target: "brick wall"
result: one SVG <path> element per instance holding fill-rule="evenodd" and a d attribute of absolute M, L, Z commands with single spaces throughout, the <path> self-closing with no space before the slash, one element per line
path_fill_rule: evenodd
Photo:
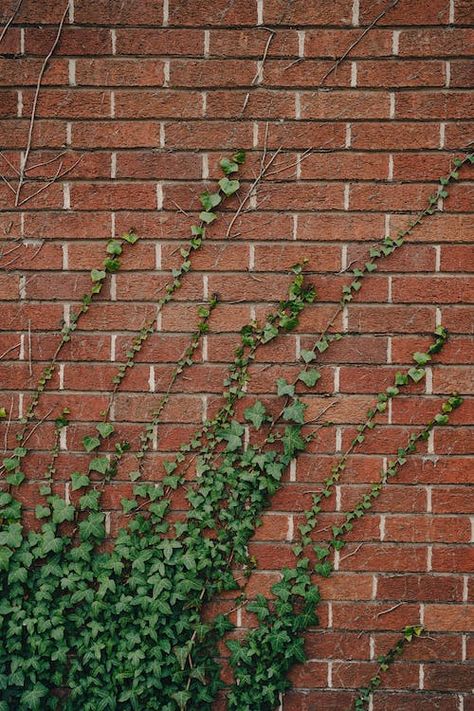
<path fill-rule="evenodd" d="M 154 333 L 117 395 L 114 416 L 124 437 L 134 440 L 195 323 L 195 305 L 215 291 L 222 297 L 192 377 L 182 380 L 165 414 L 158 448 L 149 461 L 149 471 L 193 431 L 197 423 L 216 406 L 225 369 L 241 326 L 285 294 L 288 266 L 306 256 L 319 299 L 302 318 L 298 330 L 262 353 L 249 390 L 268 395 L 277 377 L 293 372 L 298 350 L 326 325 L 349 278 L 345 273 L 382 235 L 395 232 L 424 206 L 439 177 L 472 139 L 472 54 L 474 7 L 468 0 L 330 0 L 212 0 L 70 0 L 58 44 L 44 74 L 35 110 L 28 177 L 15 207 L 16 172 L 27 145 L 36 83 L 66 7 L 65 0 L 23 1 L 1 42 L 0 157 L 1 184 L 0 371 L 3 404 L 11 414 L 10 440 L 40 372 L 57 346 L 57 330 L 90 284 L 89 270 L 101 264 L 106 239 L 133 227 L 141 238 L 61 354 L 59 369 L 36 414 L 47 418 L 32 440 L 36 452 L 24 465 L 30 477 L 45 466 L 52 441 L 52 420 L 66 404 L 74 421 L 63 438 L 59 469 L 66 474 L 77 467 L 80 440 L 106 405 L 111 378 L 143 316 L 151 316 L 199 207 L 198 194 L 219 174 L 218 159 L 239 147 L 247 149 L 244 192 L 258 170 L 263 151 L 278 151 L 271 174 L 261 181 L 249 207 L 226 233 L 238 205 L 233 198 L 211 230 L 174 303 L 164 308 Z M 375 393 L 388 385 L 396 369 L 429 343 L 428 334 L 441 322 L 452 336 L 424 380 L 394 401 L 381 425 L 350 460 L 333 507 L 324 514 L 324 527 L 355 500 L 412 429 L 430 418 L 445 394 L 457 389 L 468 396 L 448 427 L 437 429 L 424 451 L 413 457 L 354 534 L 337 573 L 322 585 L 321 628 L 308 636 L 309 661 L 290 674 L 295 687 L 284 699 L 284 711 L 348 708 L 352 691 L 370 678 L 376 656 L 390 647 L 405 624 L 424 623 L 430 637 L 413 645 L 392 669 L 374 699 L 373 711 L 472 711 L 473 608 L 473 573 L 472 432 L 473 411 L 472 332 L 472 169 L 464 168 L 448 199 L 367 282 L 336 324 L 349 335 L 321 358 L 323 375 L 310 404 L 315 413 L 328 392 L 336 403 L 330 416 L 334 423 L 288 475 L 251 547 L 261 569 L 252 577 L 251 589 L 267 591 L 284 561 L 301 512 L 363 416 Z M 111 531 L 120 526 L 119 499 L 130 491 L 125 476 L 110 487 Z M 0 17 L 5 23 L 17 7 L 16 0 L 1 0 Z M 34 507 L 34 489 L 25 484 L 24 502 Z"/>

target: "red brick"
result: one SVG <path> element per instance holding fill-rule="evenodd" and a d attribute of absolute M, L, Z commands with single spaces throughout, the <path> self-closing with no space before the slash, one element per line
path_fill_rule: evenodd
<path fill-rule="evenodd" d="M 77 210 L 104 210 L 156 208 L 156 186 L 151 183 L 139 183 L 135 182 L 132 192 L 128 183 L 118 183 L 110 184 L 106 183 L 72 184 L 70 192 L 71 208 Z"/>
<path fill-rule="evenodd" d="M 433 512 L 442 514 L 451 513 L 463 513 L 467 514 L 472 513 L 474 501 L 474 492 L 468 487 L 460 487 L 443 489 L 437 487 L 432 490 L 432 500 Z M 461 542 L 461 532 L 465 523 L 469 523 L 467 519 L 464 522 L 462 517 L 456 517 L 459 522 L 460 534 L 460 540 L 457 542 Z"/>
<path fill-rule="evenodd" d="M 325 80 L 324 77 L 333 66 L 333 62 L 322 60 L 307 60 L 303 63 L 299 64 L 286 60 L 271 59 L 266 62 L 263 69 L 263 82 L 265 86 L 300 87 L 308 87 L 313 88 L 319 85 L 324 79 L 324 86 L 350 87 L 351 83 L 351 74 L 350 65 L 346 63 L 341 64 L 337 69 L 329 74 Z"/>
<path fill-rule="evenodd" d="M 274 0 L 264 5 L 264 14 L 263 19 L 265 23 L 280 24 L 285 25 L 289 24 L 330 25 L 336 24 L 349 25 L 352 19 L 352 6 L 350 0 L 337 0 L 329 6 L 309 5 L 302 0 L 296 0 L 289 5 L 283 0 Z"/>
<path fill-rule="evenodd" d="M 50 239 L 59 238 L 93 238 L 97 239 L 111 236 L 111 219 L 109 214 L 100 212 L 92 213 L 58 212 L 60 213 L 49 212 L 44 214 L 38 213 L 26 213 L 25 218 L 25 237 Z"/>
<path fill-rule="evenodd" d="M 78 85 L 111 86 L 162 86 L 164 77 L 163 62 L 155 59 L 151 60 L 145 59 L 135 60 L 115 59 L 76 59 L 76 81 Z"/>
<path fill-rule="evenodd" d="M 387 30 L 382 30 L 375 28 L 361 38 L 361 31 L 357 29 L 310 29 L 305 32 L 304 57 L 329 57 L 337 60 L 357 39 L 357 43 L 348 55 L 351 59 L 360 57 L 387 56 L 392 56 L 392 33 Z"/>
<path fill-rule="evenodd" d="M 371 150 L 378 149 L 404 149 L 439 148 L 439 127 L 431 124 L 401 122 L 381 123 L 366 123 L 362 122 L 353 125 L 351 143 L 354 148 Z"/>
<path fill-rule="evenodd" d="M 382 215 L 360 215 L 348 213 L 349 214 L 307 214 L 298 216 L 297 231 L 297 237 L 301 240 L 320 240 L 322 235 L 329 241 L 346 241 L 352 238 L 359 240 L 376 240 L 383 236 L 384 228 L 384 219 Z"/>
<path fill-rule="evenodd" d="M 170 85 L 174 87 L 197 87 L 201 88 L 216 87 L 248 86 L 255 77 L 257 66 L 255 62 L 250 60 L 213 60 L 209 59 L 201 60 L 183 60 L 173 59 L 170 64 Z"/>
<path fill-rule="evenodd" d="M 94 91 L 71 89 L 44 89 L 40 92 L 37 104 L 36 115 L 41 118 L 48 118 L 53 117 L 57 118 L 72 119 L 84 118 L 89 119 L 110 117 L 111 105 L 110 91 Z M 31 91 L 23 92 L 23 115 L 30 115 L 35 93 L 32 89 Z"/>
<path fill-rule="evenodd" d="M 357 63 L 357 85 L 363 87 L 408 87 L 413 86 L 432 87 L 440 87 L 445 86 L 445 63 L 440 61 L 422 61 L 400 60 L 378 61 L 362 60 Z"/>
<path fill-rule="evenodd" d="M 427 28 L 407 29 L 401 30 L 399 37 L 399 56 L 457 56 L 465 54 L 469 55 L 471 52 L 470 48 L 474 39 L 474 31 L 471 29 L 465 29 L 452 26 L 440 29 Z"/>
<path fill-rule="evenodd" d="M 474 297 L 472 289 L 472 283 L 469 277 L 425 277 L 421 276 L 413 277 L 400 277 L 394 276 L 392 284 L 392 297 L 394 302 L 399 303 L 461 303 L 466 301 L 470 303 Z"/>
<path fill-rule="evenodd" d="M 192 29 L 163 29 L 159 27 L 138 29 L 131 27 L 116 29 L 116 47 L 118 55 L 144 56 L 153 55 L 202 56 L 204 51 L 204 31 Z"/>
<path fill-rule="evenodd" d="M 95 54 L 93 55 L 112 54 L 111 31 L 104 28 L 70 27 L 64 26 L 58 43 L 55 49 L 55 56 L 84 55 Z M 25 52 L 30 55 L 39 55 L 43 57 L 47 55 L 54 41 L 57 32 L 55 28 L 40 27 L 26 28 L 25 33 Z"/>
<path fill-rule="evenodd" d="M 212 8 L 212 13 L 203 12 L 203 8 L 195 3 L 193 0 L 178 0 L 170 6 L 169 23 L 172 25 L 191 25 L 195 26 L 204 25 L 255 25 L 257 20 L 257 12 L 255 4 L 252 0 L 230 0 L 216 0 Z"/>
<path fill-rule="evenodd" d="M 16 85 L 24 86 L 31 85 L 36 86 L 38 78 L 43 62 L 41 59 L 0 59 L 0 73 L 2 85 Z M 53 59 L 49 62 L 42 79 L 42 85 L 55 85 L 68 83 L 68 65 L 65 60 Z"/>
<path fill-rule="evenodd" d="M 269 149 L 289 148 L 306 151 L 310 146 L 315 149 L 342 149 L 345 145 L 345 125 L 341 123 L 319 123 L 311 121 L 295 121 L 284 124 L 280 123 L 259 123 L 258 128 L 258 145 L 261 149 L 266 144 Z"/>
<path fill-rule="evenodd" d="M 471 88 L 474 81 L 474 73 L 471 61 L 465 61 L 455 60 L 451 62 L 451 67 L 450 86 L 458 88 Z"/>
<path fill-rule="evenodd" d="M 472 121 L 453 121 L 446 124 L 444 146 L 448 149 L 461 150 L 466 144 L 466 136 L 470 137 L 472 129 Z"/>
<path fill-rule="evenodd" d="M 100 121 L 94 122 L 84 121 L 79 123 L 74 123 L 72 130 L 72 146 L 79 148 L 94 148 L 98 147 L 111 148 L 135 148 L 146 147 L 155 148 L 160 145 L 160 127 L 157 122 L 149 121 L 136 122 L 118 121 Z"/>
<path fill-rule="evenodd" d="M 295 118 L 295 102 L 294 93 L 287 91 L 269 91 L 256 87 L 249 92 L 244 90 L 240 91 L 224 91 L 214 90 L 207 92 L 206 107 L 206 116 L 210 118 L 233 118 L 241 114 L 248 118 L 263 118 L 276 119 L 287 118 L 291 119 Z"/>
<path fill-rule="evenodd" d="M 164 90 L 137 90 L 133 91 L 125 90 L 119 90 L 115 92 L 115 115 L 119 118 L 131 119 L 136 118 L 151 119 L 149 118 L 166 119 L 173 118 L 178 115 L 184 118 L 198 118 L 202 116 L 202 95 L 197 92 L 181 92 L 163 89 Z"/>
<path fill-rule="evenodd" d="M 424 687 L 427 689 L 456 691 L 470 691 L 472 688 L 472 669 L 466 664 L 442 664 L 438 663 L 435 670 L 431 665 L 427 667 L 424 679 Z"/>
<path fill-rule="evenodd" d="M 378 21 L 378 25 L 434 25 L 447 24 L 449 21 L 449 8 L 447 4 L 444 0 L 434 0 L 428 7 L 425 4 L 415 5 L 409 0 L 401 0 L 397 5 L 391 8 Z M 360 5 L 360 25 L 370 24 L 380 12 L 386 9 L 386 6 L 382 0 L 361 0 Z"/>
<path fill-rule="evenodd" d="M 367 602 L 356 604 L 352 603 L 338 602 L 333 604 L 333 625 L 335 629 L 362 630 L 372 629 L 383 630 L 394 630 L 399 631 L 405 624 L 412 624 L 419 619 L 419 605 L 408 603 L 400 606 L 393 610 L 382 615 L 378 616 L 380 612 L 385 612 L 391 606 L 380 602 Z"/>
<path fill-rule="evenodd" d="M 340 151 L 329 154 L 313 152 L 300 161 L 301 179 L 326 180 L 356 180 L 360 179 L 375 180 L 385 180 L 388 174 L 389 164 L 387 154 L 347 152 Z"/>
<path fill-rule="evenodd" d="M 465 546 L 459 545 L 454 547 L 434 546 L 432 556 L 432 569 L 436 572 L 447 572 L 472 573 L 474 566 L 474 552 L 471 546 Z M 467 609 L 465 614 L 472 614 Z"/>
<path fill-rule="evenodd" d="M 468 518 L 431 516 L 408 516 L 386 516 L 385 521 L 385 531 L 384 540 L 415 542 L 432 542 L 451 543 L 470 542 L 471 526 Z M 433 512 L 437 514 L 437 507 L 433 505 Z"/>
<path fill-rule="evenodd" d="M 395 118 L 400 119 L 459 119 L 472 117 L 472 103 L 468 92 L 439 91 L 435 92 L 411 92 L 400 92 L 395 99 Z"/>
<path fill-rule="evenodd" d="M 430 693 L 425 691 L 421 694 L 416 692 L 410 693 L 390 693 L 383 690 L 374 695 L 374 711 L 391 711 L 395 708 L 399 711 L 458 711 L 458 699 L 446 694 L 439 695 Z"/>
<path fill-rule="evenodd" d="M 395 180 L 412 181 L 419 181 L 420 173 L 420 165 L 423 164 L 423 175 L 426 180 L 437 180 L 443 175 L 447 174 L 451 168 L 452 154 L 446 153 L 433 154 L 425 153 L 395 153 L 393 156 L 393 176 Z M 448 189 L 451 191 L 456 189 L 455 186 Z M 420 245 L 416 244 L 416 249 L 421 249 Z M 418 232 L 414 232 L 415 237 Z M 406 248 L 401 252 L 405 252 Z"/>
<path fill-rule="evenodd" d="M 381 92 L 363 92 L 352 90 L 351 91 L 324 93 L 319 92 L 311 93 L 301 93 L 301 118 L 306 119 L 347 119 L 351 120 L 375 118 L 382 119 L 389 117 L 390 101 L 388 94 Z"/>
<path fill-rule="evenodd" d="M 165 148 L 190 149 L 234 149 L 236 145 L 247 149 L 253 145 L 253 134 L 252 127 L 249 123 L 237 122 L 230 124 L 223 122 L 180 122 L 165 124 Z"/>
<path fill-rule="evenodd" d="M 92 6 L 88 0 L 75 0 L 74 17 L 76 23 L 81 24 L 118 25 L 160 25 L 162 22 L 162 0 L 151 0 L 145 7 L 140 0 L 129 0 L 126 4 L 122 4 L 117 6 L 113 5 L 107 0 L 97 0 Z"/>
<path fill-rule="evenodd" d="M 455 7 L 455 14 L 454 19 L 456 23 L 465 24 L 472 24 L 474 19 L 474 15 L 471 3 L 467 0 L 457 0 Z"/>
<path fill-rule="evenodd" d="M 422 184 L 401 185 L 397 184 L 380 184 L 360 183 L 351 186 L 349 196 L 349 205 L 351 210 L 368 210 L 385 211 L 389 209 L 394 211 L 407 209 L 412 210 L 422 210 L 426 205 L 429 194 L 434 191 L 433 186 Z"/>
<path fill-rule="evenodd" d="M 228 271 L 244 271 L 248 268 L 249 254 L 249 247 L 244 244 L 231 244 L 213 243 L 207 242 L 204 247 L 192 256 L 193 271 L 219 271 L 224 268 Z M 182 259 L 174 243 L 162 245 L 162 263 L 163 269 L 169 269 L 177 266 Z M 259 270 L 257 263 L 255 268 Z"/>
<path fill-rule="evenodd" d="M 441 249 L 441 258 L 440 265 L 441 271 L 446 272 L 454 271 L 458 272 L 470 272 L 474 271 L 474 246 L 468 245 L 443 245 Z"/>
<path fill-rule="evenodd" d="M 450 215 L 439 213 L 424 219 L 424 221 L 413 230 L 413 239 L 416 236 L 417 241 L 430 242 L 466 242 L 470 241 L 474 222 L 472 215 Z M 406 229 L 410 216 L 391 216 L 391 222 L 392 232 L 394 233 L 399 229 Z M 453 186 L 452 193 L 456 190 L 457 186 Z M 447 198 L 446 204 L 451 199 Z"/>
<path fill-rule="evenodd" d="M 412 602 L 421 601 L 430 601 L 434 599 L 449 602 L 461 602 L 463 595 L 463 581 L 461 576 L 447 575 L 440 576 L 432 573 L 426 573 L 422 575 L 412 574 L 402 574 L 396 573 L 377 576 L 377 594 L 380 599 Z"/>
<path fill-rule="evenodd" d="M 257 28 L 253 27 L 246 29 L 211 29 L 210 34 L 210 45 L 209 52 L 211 56 L 220 56 L 224 57 L 243 56 L 261 59 L 269 38 L 269 32 L 264 28 Z M 267 51 L 267 57 L 282 56 L 298 56 L 298 36 L 296 31 L 283 29 L 274 34 Z"/>
<path fill-rule="evenodd" d="M 51 147 L 57 148 L 65 146 L 66 140 L 66 122 L 53 120 L 47 121 L 39 120 L 34 122 L 33 139 L 33 143 L 36 148 Z M 4 146 L 10 148 L 18 148 L 23 150 L 27 144 L 29 125 L 29 121 L 25 119 L 19 120 L 4 120 L 0 121 L 0 146 Z"/>
<path fill-rule="evenodd" d="M 8 90 L 0 92 L 0 116 L 3 118 L 12 118 L 17 116 L 18 98 L 17 92 L 12 90 Z"/>

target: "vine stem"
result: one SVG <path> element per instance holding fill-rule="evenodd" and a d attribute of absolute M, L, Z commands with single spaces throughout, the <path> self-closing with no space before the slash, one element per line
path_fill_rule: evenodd
<path fill-rule="evenodd" d="M 50 59 L 52 56 L 59 42 L 63 27 L 69 8 L 69 2 L 67 2 L 63 14 L 59 23 L 56 35 L 52 45 L 42 64 L 36 86 L 33 102 L 30 120 L 26 147 L 24 156 L 21 162 L 19 180 L 15 197 L 15 207 L 18 207 L 20 203 L 20 194 L 25 178 L 26 168 L 32 144 L 33 133 L 37 107 L 43 77 Z"/>

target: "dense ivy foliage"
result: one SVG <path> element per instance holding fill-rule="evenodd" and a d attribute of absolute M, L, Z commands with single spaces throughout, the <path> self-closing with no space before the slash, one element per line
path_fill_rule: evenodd
<path fill-rule="evenodd" d="M 457 393 L 448 398 L 437 415 L 422 428 L 414 431 L 354 508 L 342 515 L 325 546 L 311 540 L 323 500 L 332 496 L 350 454 L 377 425 L 377 417 L 407 384 L 423 379 L 426 366 L 447 341 L 447 330 L 438 326 L 428 351 L 413 353 L 414 364 L 377 395 L 348 449 L 341 457 L 305 515 L 294 546 L 294 566 L 281 570 L 281 580 L 272 587 L 273 598 L 246 599 L 245 585 L 255 565 L 247 546 L 292 460 L 298 457 L 326 424 L 323 411 L 309 424 L 304 397 L 318 381 L 317 356 L 346 335 L 325 329 L 312 348 L 301 351 L 301 367 L 295 382 L 276 381 L 274 403 L 266 404 L 247 395 L 251 366 L 259 347 L 294 329 L 303 310 L 317 298 L 314 287 L 306 282 L 303 263 L 291 267 L 288 292 L 260 325 L 253 321 L 243 328 L 223 386 L 223 404 L 215 415 L 205 423 L 151 481 L 142 481 L 143 464 L 173 386 L 185 369 L 192 367 L 194 355 L 218 301 L 216 294 L 197 310 L 197 326 L 146 424 L 135 451 L 137 466 L 130 474 L 134 495 L 120 502 L 129 523 L 120 530 L 112 547 L 106 544 L 106 517 L 100 502 L 105 487 L 114 478 L 131 444 L 120 440 L 110 419 L 110 406 L 82 444 L 90 459 L 86 471 L 72 472 L 66 494 L 56 486 L 55 477 L 61 429 L 67 426 L 70 413 L 66 410 L 56 418 L 56 438 L 47 472 L 38 475 L 43 503 L 36 505 L 37 530 L 27 530 L 23 524 L 19 492 L 25 477 L 22 468 L 40 397 L 52 376 L 62 345 L 69 340 L 109 274 L 119 270 L 123 248 L 139 239 L 134 233 L 109 241 L 103 268 L 91 270 L 91 292 L 83 297 L 81 308 L 62 329 L 57 351 L 41 377 L 23 422 L 16 447 L 3 461 L 4 486 L 0 500 L 0 711 L 40 709 L 95 711 L 118 709 L 209 710 L 223 686 L 220 640 L 233 628 L 229 615 L 205 615 L 208 604 L 224 593 L 235 591 L 236 605 L 255 615 L 255 625 L 244 637 L 227 639 L 234 682 L 227 686 L 228 708 L 237 711 L 272 711 L 289 684 L 286 674 L 294 663 L 305 659 L 303 631 L 317 624 L 318 577 L 333 574 L 332 555 L 345 545 L 345 537 L 433 428 L 448 423 L 450 413 L 463 402 Z M 201 194 L 200 224 L 193 227 L 190 243 L 181 249 L 182 265 L 173 271 L 159 308 L 169 302 L 192 265 L 192 253 L 200 248 L 221 202 L 240 188 L 236 175 L 246 156 L 240 151 L 220 162 L 224 175 L 216 192 Z M 421 214 L 403 231 L 372 248 L 363 268 L 353 270 L 351 283 L 343 288 L 339 309 L 345 308 L 382 259 L 402 246 L 405 238 L 434 208 L 469 157 L 459 161 Z M 154 327 L 150 322 L 140 328 L 111 384 L 111 401 Z M 361 693 L 355 708 L 362 708 L 380 682 L 377 675 Z M 170 517 L 176 492 L 184 494 L 186 509 Z M 403 644 L 381 661 L 381 671 L 401 652 Z M 408 628 L 402 640 L 418 636 L 418 628 Z M 188 477 L 191 464 L 196 471 L 193 480 Z M 112 442 L 112 455 L 103 451 Z M 246 407 L 236 408 L 244 397 Z"/>

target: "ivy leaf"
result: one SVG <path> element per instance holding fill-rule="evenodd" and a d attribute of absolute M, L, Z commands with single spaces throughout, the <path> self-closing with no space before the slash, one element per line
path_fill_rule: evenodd
<path fill-rule="evenodd" d="M 431 358 L 427 353 L 419 352 L 415 352 L 413 355 L 413 359 L 418 365 L 423 366 L 427 364 L 431 359 Z"/>
<path fill-rule="evenodd" d="M 303 451 L 306 446 L 305 440 L 301 436 L 299 427 L 292 426 L 286 427 L 282 437 L 282 441 L 284 448 L 284 453 L 289 457 L 293 457 L 294 453 L 298 451 Z"/>
<path fill-rule="evenodd" d="M 106 275 L 106 272 L 102 270 L 92 269 L 90 275 L 91 273 L 91 281 L 95 283 L 100 282 L 105 279 Z"/>
<path fill-rule="evenodd" d="M 293 384 L 289 384 L 284 378 L 280 378 L 276 380 L 277 388 L 277 392 L 278 396 L 293 396 L 295 392 L 295 388 Z"/>
<path fill-rule="evenodd" d="M 6 529 L 0 532 L 0 546 L 7 546 L 11 548 L 17 548 L 21 546 L 22 540 L 22 532 L 23 528 L 20 523 L 12 523 L 7 526 Z"/>
<path fill-rule="evenodd" d="M 171 694 L 171 696 L 176 702 L 180 711 L 185 711 L 188 701 L 191 699 L 192 695 L 190 692 L 183 690 Z"/>
<path fill-rule="evenodd" d="M 23 708 L 33 709 L 39 709 L 41 700 L 48 696 L 49 692 L 46 686 L 38 682 L 33 688 L 27 691 L 22 694 L 20 699 L 20 703 Z"/>
<path fill-rule="evenodd" d="M 119 255 L 122 253 L 123 249 L 120 241 L 118 240 L 110 240 L 107 245 L 106 252 L 112 255 Z"/>
<path fill-rule="evenodd" d="M 232 156 L 232 160 L 239 164 L 243 164 L 244 163 L 246 158 L 246 154 L 244 150 L 242 149 L 237 150 Z"/>
<path fill-rule="evenodd" d="M 99 438 L 92 436 L 85 436 L 83 439 L 83 443 L 84 449 L 88 452 L 90 452 L 100 446 L 100 442 Z"/>
<path fill-rule="evenodd" d="M 11 471 L 15 469 L 19 466 L 19 460 L 15 458 L 4 458 L 2 464 L 6 471 Z"/>
<path fill-rule="evenodd" d="M 58 496 L 52 496 L 48 498 L 48 500 L 52 507 L 52 519 L 53 523 L 61 524 L 65 521 L 72 521 L 74 517 L 75 510 L 73 506 L 67 503 L 65 500 Z"/>
<path fill-rule="evenodd" d="M 272 324 L 270 324 L 266 323 L 263 329 L 262 339 L 262 344 L 264 344 L 268 342 L 277 336 L 278 336 L 278 329 Z"/>
<path fill-rule="evenodd" d="M 128 514 L 136 508 L 137 508 L 137 501 L 134 499 L 130 499 L 122 498 L 120 502 L 122 506 L 124 513 Z"/>
<path fill-rule="evenodd" d="M 4 546 L 0 546 L 0 570 L 8 570 L 9 565 L 9 561 L 13 553 L 10 549 Z"/>
<path fill-rule="evenodd" d="M 309 363 L 315 359 L 316 357 L 314 351 L 305 349 L 300 350 L 300 355 L 302 359 L 305 363 Z"/>
<path fill-rule="evenodd" d="M 71 474 L 72 490 L 75 491 L 88 485 L 89 485 L 90 481 L 89 477 L 82 473 L 78 472 L 74 472 Z"/>
<path fill-rule="evenodd" d="M 421 380 L 422 380 L 425 375 L 425 371 L 422 369 L 418 369 L 414 367 L 413 367 L 408 370 L 408 374 L 411 379 L 416 383 L 417 383 Z"/>
<path fill-rule="evenodd" d="M 89 465 L 89 471 L 95 471 L 104 474 L 109 470 L 110 463 L 107 457 L 99 457 L 92 460 Z"/>
<path fill-rule="evenodd" d="M 110 436 L 114 431 L 114 427 L 112 424 L 103 422 L 105 423 L 101 423 L 97 424 L 96 428 L 102 438 L 106 438 Z"/>
<path fill-rule="evenodd" d="M 131 231 L 122 235 L 122 239 L 126 241 L 128 243 L 133 245 L 137 242 L 139 238 L 134 232 Z"/>
<path fill-rule="evenodd" d="M 327 562 L 323 562 L 325 563 L 320 563 L 315 566 L 315 571 L 320 575 L 325 578 L 329 577 L 333 569 L 331 563 Z"/>
<path fill-rule="evenodd" d="M 101 541 L 105 536 L 105 530 L 104 525 L 105 515 L 101 512 L 93 512 L 85 519 L 79 523 L 79 527 L 80 535 L 83 540 L 87 540 L 90 538 L 94 538 Z"/>
<path fill-rule="evenodd" d="M 219 186 L 226 196 L 230 196 L 236 192 L 240 186 L 240 182 L 237 180 L 229 180 L 226 176 L 219 181 Z"/>
<path fill-rule="evenodd" d="M 240 169 L 237 163 L 227 158 L 225 158 L 220 161 L 220 166 L 226 176 L 227 175 L 236 172 Z"/>
<path fill-rule="evenodd" d="M 299 400 L 296 400 L 289 406 L 283 409 L 283 418 L 287 421 L 291 421 L 300 424 L 304 424 L 305 420 L 304 417 L 304 413 L 307 407 L 304 403 Z"/>
<path fill-rule="evenodd" d="M 200 220 L 208 224 L 212 223 L 217 217 L 213 212 L 203 211 L 199 214 L 199 215 Z"/>
<path fill-rule="evenodd" d="M 266 418 L 266 410 L 262 403 L 257 400 L 253 406 L 248 408 L 244 412 L 244 416 L 246 420 L 251 422 L 257 430 L 261 427 Z"/>
<path fill-rule="evenodd" d="M 11 473 L 6 476 L 6 482 L 14 486 L 18 486 L 24 481 L 25 477 L 25 476 L 21 471 L 17 470 L 17 471 Z"/>
<path fill-rule="evenodd" d="M 299 373 L 298 378 L 301 381 L 308 387 L 313 387 L 317 382 L 321 376 L 320 372 L 316 369 L 313 368 L 311 369 L 304 370 Z"/>
<path fill-rule="evenodd" d="M 210 212 L 221 203 L 222 199 L 219 193 L 213 193 L 205 192 L 200 195 L 200 200 L 204 210 Z"/>
<path fill-rule="evenodd" d="M 35 518 L 40 519 L 48 517 L 51 513 L 51 509 L 47 506 L 41 505 L 37 505 L 35 508 Z"/>

